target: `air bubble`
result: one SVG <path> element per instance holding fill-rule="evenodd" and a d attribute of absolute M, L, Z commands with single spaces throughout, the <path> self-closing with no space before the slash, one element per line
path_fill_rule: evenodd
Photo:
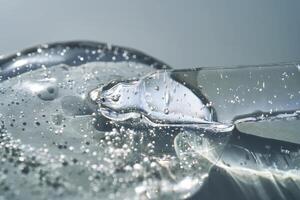
<path fill-rule="evenodd" d="M 168 108 L 165 108 L 164 111 L 165 114 L 169 114 L 169 112 Z"/>
<path fill-rule="evenodd" d="M 48 86 L 50 87 L 46 87 L 40 90 L 37 94 L 38 97 L 43 100 L 47 101 L 51 101 L 57 98 L 58 94 L 58 88 L 55 86 Z"/>

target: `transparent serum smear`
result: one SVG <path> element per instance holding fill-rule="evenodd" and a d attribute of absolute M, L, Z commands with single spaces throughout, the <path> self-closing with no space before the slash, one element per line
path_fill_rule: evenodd
<path fill-rule="evenodd" d="M 100 112 L 106 117 L 116 121 L 124 121 L 135 118 L 155 126 L 180 127 L 188 127 L 176 136 L 174 143 L 176 154 L 185 164 L 201 163 L 198 167 L 198 172 L 203 175 L 207 174 L 207 169 L 214 165 L 225 169 L 234 179 L 236 184 L 243 190 L 247 187 L 251 187 L 259 182 L 269 181 L 272 186 L 278 184 L 268 179 L 270 175 L 276 176 L 281 181 L 286 182 L 286 178 L 291 179 L 295 184 L 299 184 L 298 170 L 300 165 L 299 158 L 299 139 L 298 134 L 299 126 L 300 74 L 298 65 L 290 64 L 269 66 L 258 66 L 235 68 L 217 68 L 211 69 L 207 68 L 191 70 L 169 70 L 157 71 L 137 80 L 129 81 L 116 81 L 90 92 L 90 98 L 98 103 Z M 264 198 L 262 189 L 254 188 L 259 192 L 256 198 Z M 233 135 L 221 134 L 233 130 Z M 283 175 L 285 170 L 295 174 L 289 174 Z M 282 184 L 283 188 L 288 188 L 288 184 Z M 243 184 L 246 180 L 250 181 L 248 185 Z M 250 176 L 244 175 L 246 171 Z M 282 190 L 276 190 L 279 194 Z"/>
<path fill-rule="evenodd" d="M 150 199 L 170 199 L 187 198 L 200 189 L 213 165 L 221 166 L 229 171 L 236 180 L 253 183 L 257 180 L 254 175 L 268 168 L 298 172 L 299 160 L 298 146 L 291 146 L 281 141 L 274 145 L 267 140 L 263 141 L 247 137 L 243 134 L 223 134 L 235 128 L 241 131 L 258 134 L 265 131 L 270 138 L 277 134 L 280 138 L 284 131 L 274 131 L 275 125 L 280 122 L 276 127 L 286 131 L 287 123 L 294 122 L 291 132 L 297 128 L 298 121 L 299 79 L 298 68 L 294 65 L 282 65 L 269 68 L 265 67 L 200 69 L 196 70 L 155 70 L 163 68 L 163 63 L 141 53 L 126 49 L 95 43 L 76 43 L 43 45 L 0 60 L 0 100 L 0 196 L 9 199 Z M 256 169 L 249 179 L 237 170 Z"/>
<path fill-rule="evenodd" d="M 241 132 L 253 133 L 261 136 L 274 138 L 281 137 L 276 132 L 276 128 L 284 127 L 289 129 L 290 136 L 295 135 L 299 127 L 298 121 L 300 106 L 300 73 L 297 65 L 291 64 L 282 64 L 284 65 L 264 66 L 254 66 L 235 68 L 218 68 L 212 69 L 208 68 L 189 70 L 158 71 L 139 80 L 115 82 L 92 92 L 94 100 L 98 102 L 102 114 L 108 118 L 121 121 L 132 118 L 144 117 L 149 123 L 160 125 L 174 126 L 178 125 L 183 126 L 187 124 L 207 129 L 212 129 L 223 132 L 230 131 L 235 125 Z M 280 140 L 289 140 L 288 137 L 283 136 Z M 294 137 L 293 142 L 300 140 Z"/>
<path fill-rule="evenodd" d="M 221 131 L 227 131 L 232 129 L 231 124 L 227 125 L 212 121 L 213 114 L 209 105 L 201 100 L 201 99 L 188 88 L 170 77 L 171 73 L 164 71 L 158 71 L 139 80 L 115 82 L 100 88 L 96 89 L 90 93 L 90 98 L 94 101 L 98 103 L 101 114 L 112 120 L 121 121 L 142 117 L 146 121 L 154 126 L 180 126 L 195 126 L 210 129 L 215 129 Z"/>

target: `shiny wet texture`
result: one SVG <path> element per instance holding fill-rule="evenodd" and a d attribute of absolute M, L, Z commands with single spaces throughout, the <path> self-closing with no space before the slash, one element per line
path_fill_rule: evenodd
<path fill-rule="evenodd" d="M 146 127 L 122 126 L 109 121 L 98 114 L 97 107 L 88 97 L 89 92 L 100 85 L 105 84 L 113 80 L 136 78 L 143 76 L 158 68 L 167 67 L 160 62 L 140 53 L 120 48 L 107 49 L 103 52 L 102 45 L 96 53 L 103 54 L 105 58 L 112 55 L 110 59 L 95 59 L 86 61 L 86 57 L 94 52 L 94 47 L 75 45 L 75 61 L 81 60 L 86 63 L 75 65 L 68 61 L 68 57 L 62 57 L 67 61 L 56 65 L 51 64 L 52 60 L 48 56 L 49 51 L 57 54 L 65 49 L 72 54 L 73 46 L 68 44 L 58 44 L 44 47 L 42 51 L 36 48 L 36 53 L 23 52 L 3 61 L 1 91 L 1 189 L 1 196 L 10 199 L 70 199 L 111 199 L 167 198 L 174 198 L 174 190 L 177 197 L 185 197 L 198 188 L 202 175 L 193 169 L 181 168 L 181 161 L 175 156 L 172 142 L 178 130 L 154 128 L 150 130 Z M 123 59 L 115 59 L 113 55 L 118 55 L 120 51 Z M 78 48 L 83 50 L 77 56 Z M 158 133 L 163 141 L 157 138 Z M 185 181 L 189 184 L 186 188 Z"/>
<path fill-rule="evenodd" d="M 287 65 L 271 73 L 259 71 L 260 79 L 267 81 L 257 83 L 257 75 L 252 82 L 246 82 L 249 70 L 243 76 L 244 68 L 239 72 L 227 70 L 225 74 L 221 69 L 184 72 L 167 70 L 168 66 L 155 59 L 136 51 L 119 47 L 109 47 L 103 44 L 87 42 L 73 42 L 45 45 L 31 49 L 6 58 L 1 61 L 0 110 L 1 135 L 0 140 L 0 197 L 7 199 L 177 199 L 191 198 L 206 199 L 295 199 L 299 196 L 299 143 L 286 135 L 293 132 L 298 123 L 299 93 L 298 65 Z M 268 101 L 275 94 L 272 88 L 273 79 L 281 76 L 285 79 L 275 83 L 273 87 L 283 89 L 275 91 L 278 98 L 269 105 Z M 248 116 L 253 114 L 258 119 L 241 121 L 234 116 Z M 243 92 L 247 86 L 251 86 L 251 95 L 242 98 Z M 279 109 L 274 114 L 269 112 L 272 107 Z M 231 78 L 225 78 L 234 73 L 242 73 Z M 269 114 L 261 118 L 257 113 Z M 221 75 L 228 82 L 222 82 Z"/>

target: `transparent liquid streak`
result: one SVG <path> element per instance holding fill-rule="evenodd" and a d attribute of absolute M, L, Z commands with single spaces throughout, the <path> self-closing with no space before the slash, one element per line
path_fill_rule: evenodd
<path fill-rule="evenodd" d="M 293 187 L 299 185 L 299 166 L 298 107 L 299 97 L 296 93 L 299 87 L 298 64 L 280 64 L 269 66 L 251 66 L 236 68 L 205 68 L 189 70 L 160 70 L 168 65 L 140 52 L 125 48 L 90 42 L 68 42 L 37 46 L 0 60 L 0 104 L 0 163 L 0 196 L 11 199 L 33 199 L 47 199 L 51 198 L 70 199 L 179 199 L 187 198 L 197 193 L 196 199 L 212 199 L 207 194 L 213 195 L 224 194 L 232 188 L 229 198 L 237 195 L 238 199 L 267 199 L 269 194 L 277 194 L 282 199 L 294 199 L 289 194 L 299 197 L 300 191 Z M 121 87 L 113 87 L 126 83 L 130 92 L 125 96 Z"/>
<path fill-rule="evenodd" d="M 157 71 L 139 80 L 129 81 L 116 81 L 112 84 L 96 90 L 97 93 L 95 101 L 99 104 L 101 113 L 105 116 L 113 120 L 126 120 L 132 118 L 137 118 L 141 115 L 147 119 L 146 122 L 153 124 L 167 126 L 183 126 L 188 125 L 225 132 L 231 130 L 234 125 L 245 131 L 251 126 L 257 126 L 256 130 L 260 135 L 264 130 L 264 126 L 268 126 L 268 134 L 277 129 L 272 129 L 272 124 L 279 123 L 287 127 L 293 124 L 294 130 L 289 129 L 289 133 L 295 135 L 299 127 L 293 120 L 299 120 L 300 102 L 300 67 L 296 64 L 280 64 L 271 66 L 250 66 L 235 68 L 203 68 L 188 70 L 165 70 Z"/>

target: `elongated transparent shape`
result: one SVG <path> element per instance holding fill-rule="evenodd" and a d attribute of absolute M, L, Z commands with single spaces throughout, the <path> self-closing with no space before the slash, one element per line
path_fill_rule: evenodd
<path fill-rule="evenodd" d="M 232 68 L 204 68 L 181 70 L 159 70 L 138 80 L 128 81 L 116 81 L 99 89 L 95 90 L 97 94 L 93 97 L 99 104 L 101 113 L 108 118 L 121 121 L 131 118 L 139 117 L 139 115 L 145 116 L 148 121 L 155 124 L 164 125 L 178 125 L 193 124 L 201 127 L 227 131 L 235 125 L 239 128 L 247 132 L 251 123 L 255 122 L 256 130 L 250 130 L 260 134 L 265 131 L 263 127 L 268 126 L 268 130 L 272 130 L 272 125 L 262 123 L 279 123 L 280 127 L 287 126 L 292 123 L 294 127 L 298 127 L 291 132 L 297 131 L 299 127 L 298 123 L 293 121 L 299 118 L 300 102 L 300 67 L 296 64 L 278 64 L 276 65 L 254 66 L 248 66 Z M 279 121 L 285 121 L 284 125 Z"/>
<path fill-rule="evenodd" d="M 254 66 L 234 68 L 216 68 L 214 69 L 208 68 L 185 71 L 187 70 L 174 71 L 171 76 L 175 79 L 188 86 L 197 94 L 204 96 L 205 98 L 214 109 L 214 114 L 215 120 L 224 123 L 230 123 L 239 119 L 242 119 L 248 116 L 250 117 L 263 115 L 267 117 L 276 115 L 280 113 L 293 113 L 300 109 L 300 69 L 299 65 L 289 64 L 281 64 L 283 65 L 265 66 Z"/>

